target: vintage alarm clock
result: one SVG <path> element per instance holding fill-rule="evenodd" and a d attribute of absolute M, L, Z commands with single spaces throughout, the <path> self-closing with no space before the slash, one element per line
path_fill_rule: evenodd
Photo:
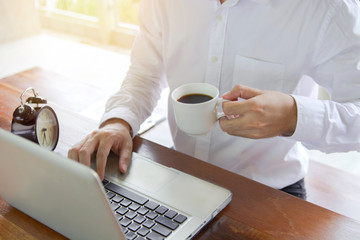
<path fill-rule="evenodd" d="M 58 142 L 59 136 L 59 124 L 58 119 L 55 112 L 51 107 L 43 104 L 47 104 L 47 100 L 44 98 L 39 96 L 31 86 L 23 92 L 20 97 L 21 105 L 14 110 L 11 126 L 11 132 L 17 135 L 21 136 L 34 142 L 45 148 L 50 150 L 54 150 Z M 28 98 L 24 104 L 23 102 L 23 95 L 27 92 L 32 90 L 34 96 Z"/>

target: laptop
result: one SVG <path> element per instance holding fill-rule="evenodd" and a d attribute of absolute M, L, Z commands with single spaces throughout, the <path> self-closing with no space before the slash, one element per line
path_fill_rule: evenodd
<path fill-rule="evenodd" d="M 159 164 L 136 153 L 132 153 L 132 162 L 126 174 L 121 174 L 118 170 L 117 157 L 110 154 L 106 168 L 105 179 L 102 183 L 93 169 L 55 153 L 44 149 L 32 142 L 4 130 L 0 129 L 0 197 L 11 205 L 70 239 L 139 239 L 191 239 L 206 224 L 231 202 L 232 193 L 226 189 L 177 170 Z"/>

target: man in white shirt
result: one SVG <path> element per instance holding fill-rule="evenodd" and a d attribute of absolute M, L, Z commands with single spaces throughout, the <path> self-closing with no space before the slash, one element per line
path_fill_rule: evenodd
<path fill-rule="evenodd" d="M 360 146 L 360 61 L 360 12 L 357 0 L 232 0 L 144 0 L 140 6 L 140 30 L 133 47 L 131 58 L 131 66 L 120 90 L 109 99 L 100 127 L 70 150 L 68 156 L 87 165 L 90 163 L 90 155 L 97 150 L 97 171 L 102 179 L 107 156 L 110 149 L 119 155 L 119 168 L 124 173 L 127 169 L 132 149 L 132 137 L 139 129 L 140 124 L 150 115 L 158 100 L 163 87 L 168 86 L 172 90 L 181 85 L 192 82 L 205 82 L 216 86 L 225 99 L 236 100 L 240 97 L 247 100 L 223 103 L 223 111 L 238 118 L 222 118 L 217 125 L 208 135 L 199 137 L 188 136 L 176 127 L 172 107 L 169 101 L 168 119 L 176 150 L 196 157 L 274 188 L 280 189 L 305 199 L 303 180 L 308 168 L 308 157 L 304 147 L 328 152 L 358 150 Z M 317 100 L 317 88 L 319 84 L 329 92 L 330 100 Z"/>

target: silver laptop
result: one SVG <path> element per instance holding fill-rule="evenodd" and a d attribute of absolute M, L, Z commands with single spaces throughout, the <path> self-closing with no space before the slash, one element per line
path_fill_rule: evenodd
<path fill-rule="evenodd" d="M 43 148 L 27 140 L 0 129 L 0 196 L 12 206 L 27 214 L 70 239 L 182 239 L 190 239 L 207 223 L 219 213 L 231 200 L 231 191 L 179 171 L 159 164 L 137 154 L 133 152 L 132 161 L 127 174 L 120 174 L 118 170 L 117 157 L 109 156 L 105 177 L 102 183 L 94 170 Z"/>

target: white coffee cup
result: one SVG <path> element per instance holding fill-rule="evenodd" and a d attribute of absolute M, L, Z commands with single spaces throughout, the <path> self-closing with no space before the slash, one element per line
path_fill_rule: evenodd
<path fill-rule="evenodd" d="M 171 95 L 177 126 L 183 131 L 189 135 L 205 135 L 213 128 L 215 124 L 218 119 L 224 116 L 224 113 L 218 112 L 218 108 L 219 104 L 225 101 L 229 101 L 219 98 L 219 90 L 214 86 L 210 84 L 206 83 L 191 83 L 189 84 L 182 85 L 174 90 Z M 194 95 L 195 94 L 206 95 L 212 98 L 208 101 L 197 103 L 184 103 L 179 101 L 180 98 L 190 95 Z"/>

